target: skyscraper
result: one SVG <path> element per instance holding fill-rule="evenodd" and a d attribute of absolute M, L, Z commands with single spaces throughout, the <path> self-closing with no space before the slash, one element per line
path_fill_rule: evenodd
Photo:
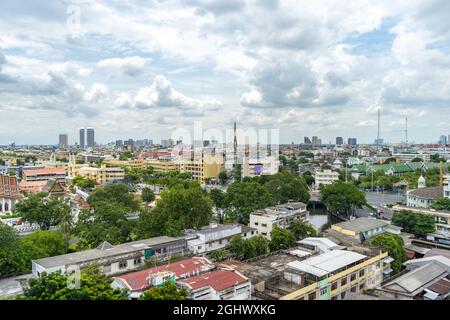
<path fill-rule="evenodd" d="M 85 148 L 85 130 L 86 129 L 82 128 L 79 130 L 80 142 L 80 148 L 83 149 Z"/>
<path fill-rule="evenodd" d="M 304 139 L 304 144 L 311 145 L 312 143 L 309 137 L 305 136 Z"/>
<path fill-rule="evenodd" d="M 447 136 L 445 135 L 441 135 L 439 140 L 439 144 L 444 145 L 446 145 L 448 141 L 447 140 Z"/>
<path fill-rule="evenodd" d="M 355 138 L 348 138 L 348 145 L 351 146 L 356 146 L 357 144 L 357 139 Z"/>
<path fill-rule="evenodd" d="M 336 137 L 336 145 L 343 145 L 343 137 Z"/>
<path fill-rule="evenodd" d="M 64 149 L 68 148 L 68 135 L 66 134 L 60 134 L 59 137 L 59 148 L 63 148 Z"/>
<path fill-rule="evenodd" d="M 94 148 L 95 144 L 94 128 L 87 128 L 87 147 L 90 148 Z"/>

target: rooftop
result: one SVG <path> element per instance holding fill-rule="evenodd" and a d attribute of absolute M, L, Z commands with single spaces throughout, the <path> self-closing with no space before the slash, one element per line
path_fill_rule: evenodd
<path fill-rule="evenodd" d="M 37 169 L 25 170 L 23 171 L 24 175 L 35 175 L 54 174 L 52 173 L 59 174 L 65 174 L 66 170 L 63 168 L 48 168 L 44 169 Z"/>
<path fill-rule="evenodd" d="M 317 256 L 312 257 L 302 261 L 294 261 L 287 264 L 288 267 L 311 274 L 318 277 L 321 277 L 334 272 L 356 262 L 360 261 L 366 258 L 366 256 L 355 252 L 343 250 L 334 250 L 323 253 Z"/>
<path fill-rule="evenodd" d="M 179 281 L 185 284 L 193 290 L 206 287 L 212 287 L 216 291 L 221 291 L 230 288 L 248 281 L 248 279 L 234 271 L 228 270 L 218 270 L 196 276 L 185 280 Z"/>
<path fill-rule="evenodd" d="M 149 282 L 149 277 L 153 274 L 164 271 L 174 272 L 177 279 L 182 278 L 187 278 L 213 269 L 216 266 L 206 258 L 202 257 L 194 257 L 192 258 L 186 259 L 161 266 L 158 266 L 136 272 L 126 274 L 118 277 L 114 277 L 114 279 L 119 279 L 132 291 L 138 291 L 150 287 Z"/>
<path fill-rule="evenodd" d="M 164 236 L 152 238 L 116 245 L 114 246 L 110 245 L 105 246 L 102 244 L 99 248 L 83 251 L 57 256 L 34 260 L 34 262 L 46 268 L 57 267 L 83 263 L 97 260 L 97 259 L 110 257 L 143 250 L 150 247 L 168 243 L 183 240 L 183 238 L 176 238 Z"/>
<path fill-rule="evenodd" d="M 334 225 L 332 226 L 337 226 L 343 229 L 348 230 L 354 231 L 355 233 L 359 233 L 364 232 L 375 229 L 375 228 L 387 226 L 389 223 L 385 221 L 371 218 L 367 218 L 363 217 L 365 218 L 359 218 L 352 220 L 345 221 Z"/>
<path fill-rule="evenodd" d="M 428 187 L 424 188 L 420 188 L 409 192 L 409 195 L 412 195 L 416 197 L 427 199 L 435 199 L 443 196 L 443 187 Z"/>

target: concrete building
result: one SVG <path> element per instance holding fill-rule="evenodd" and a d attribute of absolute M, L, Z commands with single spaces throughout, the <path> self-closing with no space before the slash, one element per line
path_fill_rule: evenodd
<path fill-rule="evenodd" d="M 76 174 L 72 177 L 79 176 L 89 179 L 94 180 L 99 184 L 102 185 L 110 182 L 121 181 L 125 179 L 125 170 L 121 168 L 113 167 L 106 167 L 106 165 L 102 165 L 100 168 L 87 166 L 84 166 L 80 168 L 71 170 L 71 174 Z"/>
<path fill-rule="evenodd" d="M 214 270 L 216 267 L 211 261 L 204 257 L 194 257 L 185 259 L 155 267 L 114 277 L 112 285 L 112 288 L 125 289 L 129 291 L 129 297 L 132 299 L 136 299 L 140 297 L 142 293 L 152 287 L 161 285 L 165 281 L 175 282 L 202 274 Z"/>
<path fill-rule="evenodd" d="M 246 239 L 256 236 L 257 230 L 246 226 L 235 224 L 220 225 L 212 222 L 210 225 L 192 233 L 187 237 L 191 238 L 187 242 L 188 249 L 195 254 L 202 254 L 228 247 L 232 238 L 236 236 L 241 236 Z"/>
<path fill-rule="evenodd" d="M 422 187 L 414 190 L 409 190 L 407 194 L 407 207 L 423 208 L 428 209 L 435 203 L 438 198 L 443 197 L 444 191 L 442 187 L 423 187 L 423 184 Z"/>
<path fill-rule="evenodd" d="M 336 145 L 339 146 L 343 145 L 343 137 L 336 137 Z"/>
<path fill-rule="evenodd" d="M 286 228 L 290 227 L 293 221 L 297 220 L 308 221 L 309 219 L 309 213 L 307 210 L 307 205 L 300 202 L 294 202 L 258 210 L 250 214 L 250 218 L 249 227 L 257 229 L 257 234 L 263 236 L 269 240 L 271 239 L 270 234 L 274 227 L 277 226 L 281 228 Z"/>
<path fill-rule="evenodd" d="M 59 142 L 58 147 L 61 149 L 67 149 L 69 144 L 68 143 L 68 135 L 66 134 L 60 134 L 59 137 Z"/>
<path fill-rule="evenodd" d="M 439 144 L 444 145 L 446 145 L 448 143 L 447 136 L 445 135 L 441 135 L 439 139 Z"/>
<path fill-rule="evenodd" d="M 187 289 L 189 299 L 194 300 L 251 300 L 251 283 L 249 279 L 237 271 L 231 270 L 217 270 L 193 277 L 177 282 L 179 286 Z"/>
<path fill-rule="evenodd" d="M 339 181 L 339 175 L 337 172 L 330 170 L 326 170 L 322 171 L 316 171 L 314 174 L 315 181 L 314 186 L 315 190 L 319 190 L 320 186 L 323 185 L 329 185 Z"/>
<path fill-rule="evenodd" d="M 242 172 L 242 177 L 253 177 L 263 175 L 273 175 L 279 172 L 279 167 L 280 163 L 278 157 L 272 156 L 268 156 L 259 159 L 246 157 L 243 157 Z"/>
<path fill-rule="evenodd" d="M 301 261 L 295 261 L 288 263 L 283 275 L 283 279 L 294 286 L 300 288 L 290 293 L 285 295 L 280 298 L 282 300 L 344 300 L 348 295 L 355 294 L 360 294 L 369 289 L 374 289 L 382 283 L 384 270 L 390 269 L 390 262 L 393 260 L 389 258 L 387 253 L 378 248 L 366 248 L 368 253 L 364 254 L 355 251 L 345 250 L 332 250 L 306 259 Z M 287 283 L 283 287 L 288 288 Z"/>
<path fill-rule="evenodd" d="M 95 133 L 93 128 L 87 128 L 87 147 L 90 148 L 94 148 L 95 146 Z"/>
<path fill-rule="evenodd" d="M 84 149 L 86 145 L 85 142 L 86 141 L 85 138 L 85 129 L 83 128 L 82 127 L 79 131 L 79 138 L 80 148 L 83 149 Z"/>
<path fill-rule="evenodd" d="M 357 146 L 357 139 L 355 138 L 348 138 L 348 145 L 351 146 Z"/>
<path fill-rule="evenodd" d="M 372 218 L 367 218 L 363 217 L 352 220 L 350 220 L 335 224 L 331 226 L 331 229 L 354 239 L 358 241 L 363 241 L 363 240 L 372 238 L 372 237 L 384 232 L 389 223 L 385 221 Z"/>
<path fill-rule="evenodd" d="M 66 169 L 62 168 L 47 168 L 45 169 L 31 169 L 23 170 L 23 180 L 28 182 L 37 181 L 47 181 L 51 179 L 57 180 L 58 181 L 62 183 L 65 183 L 66 177 Z"/>
<path fill-rule="evenodd" d="M 446 175 L 444 178 L 443 189 L 443 196 L 449 198 L 450 200 L 450 175 Z"/>
<path fill-rule="evenodd" d="M 32 273 L 38 277 L 44 272 L 49 273 L 60 271 L 63 273 L 76 271 L 83 267 L 94 263 L 99 265 L 102 273 L 108 276 L 125 273 L 134 270 L 143 265 L 145 260 L 154 257 L 162 260 L 174 254 L 184 254 L 187 248 L 185 239 L 162 236 L 113 246 L 105 241 L 95 249 L 35 260 L 32 261 Z"/>
<path fill-rule="evenodd" d="M 22 197 L 19 190 L 17 179 L 16 177 L 12 177 L 8 175 L 0 173 L 0 216 L 11 213 L 13 209 L 16 202 Z"/>

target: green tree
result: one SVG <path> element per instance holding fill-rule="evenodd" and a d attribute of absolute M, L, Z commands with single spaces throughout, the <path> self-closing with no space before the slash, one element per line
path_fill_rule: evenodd
<path fill-rule="evenodd" d="M 25 289 L 23 298 L 21 297 L 17 299 L 34 300 L 127 300 L 128 296 L 126 291 L 112 288 L 111 286 L 112 280 L 96 272 L 90 271 L 81 273 L 79 284 L 79 288 L 74 287 L 67 285 L 72 283 L 71 279 L 59 272 L 49 274 L 43 273 L 40 278 L 33 278 L 29 280 L 29 288 Z"/>
<path fill-rule="evenodd" d="M 303 173 L 302 176 L 308 186 L 311 186 L 315 181 L 315 179 L 310 171 L 307 171 Z"/>
<path fill-rule="evenodd" d="M 221 171 L 219 174 L 218 179 L 219 177 L 219 181 L 221 185 L 224 185 L 228 179 L 228 176 L 226 171 Z"/>
<path fill-rule="evenodd" d="M 230 247 L 229 249 L 235 258 L 241 260 L 245 260 L 253 258 L 262 255 L 266 254 L 268 249 L 268 240 L 259 234 L 258 236 L 247 239 L 243 239 L 242 236 L 236 236 L 231 239 L 230 243 Z"/>
<path fill-rule="evenodd" d="M 397 235 L 387 233 L 383 233 L 373 237 L 370 243 L 374 245 L 379 246 L 383 248 L 387 251 L 390 257 L 395 260 L 391 263 L 391 267 L 396 274 L 401 271 L 403 267 L 403 264 L 407 259 L 406 253 L 404 249 L 404 245 L 403 241 L 401 237 Z"/>
<path fill-rule="evenodd" d="M 56 231 L 44 231 L 40 230 L 27 235 L 22 238 L 22 244 L 25 251 L 29 259 L 33 260 L 42 258 L 47 257 L 65 254 L 67 251 L 66 240 L 64 234 L 60 232 Z"/>
<path fill-rule="evenodd" d="M 74 185 L 76 185 L 83 189 L 88 189 L 92 190 L 96 185 L 96 181 L 92 179 L 88 179 L 80 176 L 75 176 L 72 181 Z"/>
<path fill-rule="evenodd" d="M 218 262 L 223 261 L 230 257 L 230 251 L 229 251 L 225 249 L 217 249 L 219 250 L 215 250 L 208 253 L 208 255 L 213 261 Z"/>
<path fill-rule="evenodd" d="M 435 202 L 431 207 L 436 210 L 441 210 L 450 211 L 450 199 L 446 197 L 441 197 L 437 199 L 436 200 Z"/>
<path fill-rule="evenodd" d="M 87 201 L 95 208 L 97 206 L 105 202 L 114 203 L 122 206 L 126 208 L 131 211 L 135 211 L 139 210 L 139 204 L 134 197 L 129 191 L 129 187 L 123 184 L 119 184 L 115 185 L 109 185 L 99 189 L 96 189 L 89 197 Z"/>
<path fill-rule="evenodd" d="M 327 208 L 331 212 L 335 214 L 343 216 L 347 216 L 354 213 L 355 208 L 362 208 L 368 205 L 366 201 L 364 193 L 362 192 L 354 185 L 342 182 L 338 182 L 330 185 L 322 185 L 320 189 L 320 197 L 321 201 Z"/>
<path fill-rule="evenodd" d="M 240 164 L 236 164 L 235 168 L 234 169 L 234 180 L 237 182 L 241 182 L 242 178 L 242 165 Z"/>
<path fill-rule="evenodd" d="M 290 228 L 290 229 L 296 239 L 303 239 L 307 237 L 314 237 L 318 234 L 317 233 L 314 227 L 310 224 L 306 222 L 299 220 L 294 220 L 292 224 Z"/>
<path fill-rule="evenodd" d="M 14 213 L 20 215 L 23 220 L 32 223 L 38 224 L 42 230 L 47 230 L 52 226 L 58 225 L 61 221 L 69 216 L 71 211 L 70 207 L 63 199 L 56 197 L 48 198 L 46 193 L 39 193 L 17 203 L 14 210 Z"/>
<path fill-rule="evenodd" d="M 142 212 L 139 224 L 139 233 L 141 237 L 150 237 L 162 235 L 167 235 L 176 236 L 180 235 L 182 230 L 188 228 L 193 228 L 197 229 L 208 224 L 212 216 L 212 202 L 206 192 L 197 184 L 185 188 L 181 185 L 173 187 L 163 192 L 154 209 Z"/>
<path fill-rule="evenodd" d="M 0 223 L 0 277 L 9 276 L 13 275 L 18 273 L 27 271 L 30 267 L 28 258 L 22 246 L 19 235 L 17 233 L 13 228 L 1 222 Z"/>
<path fill-rule="evenodd" d="M 286 167 L 288 163 L 288 161 L 286 157 L 284 155 L 280 154 L 279 156 L 279 160 L 282 166 Z"/>
<path fill-rule="evenodd" d="M 275 251 L 289 248 L 290 247 L 295 243 L 295 239 L 293 234 L 290 230 L 286 229 L 283 229 L 277 226 L 272 229 L 272 230 L 270 234 L 271 238 L 270 242 L 269 243 L 269 247 L 270 251 Z"/>
<path fill-rule="evenodd" d="M 143 188 L 142 191 L 142 200 L 145 202 L 153 202 L 155 199 L 155 195 L 153 191 L 149 188 Z"/>
<path fill-rule="evenodd" d="M 142 294 L 139 300 L 186 300 L 188 292 L 185 288 L 178 289 L 175 283 L 167 282 L 161 286 L 153 287 Z"/>
<path fill-rule="evenodd" d="M 405 232 L 411 233 L 419 235 L 424 235 L 435 231 L 435 220 L 433 216 L 428 214 L 411 212 L 413 211 L 402 210 L 402 211 L 394 213 L 392 220 L 392 224 L 402 227 Z"/>
<path fill-rule="evenodd" d="M 215 207 L 218 208 L 223 208 L 225 204 L 225 200 L 226 196 L 224 192 L 220 189 L 212 189 L 209 194 L 211 199 L 212 200 Z"/>
<path fill-rule="evenodd" d="M 275 203 L 272 196 L 265 187 L 255 182 L 234 182 L 228 187 L 225 202 L 225 212 L 230 219 L 246 224 L 249 222 L 249 216 L 251 212 L 274 205 Z"/>
<path fill-rule="evenodd" d="M 290 200 L 303 202 L 308 203 L 310 197 L 307 185 L 305 181 L 302 177 L 296 177 L 286 172 L 281 172 L 271 176 L 270 175 L 268 182 L 264 185 L 271 194 L 274 201 L 279 204 L 287 203 Z"/>

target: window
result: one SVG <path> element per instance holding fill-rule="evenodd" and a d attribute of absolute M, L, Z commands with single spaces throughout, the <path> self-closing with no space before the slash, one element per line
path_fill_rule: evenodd
<path fill-rule="evenodd" d="M 347 278 L 345 277 L 346 278 L 342 278 L 341 281 L 341 286 L 345 286 L 347 283 Z"/>
<path fill-rule="evenodd" d="M 336 290 L 338 286 L 338 284 L 339 283 L 336 282 L 332 283 L 331 288 L 332 291 Z"/>
<path fill-rule="evenodd" d="M 314 292 L 308 295 L 308 300 L 315 300 L 316 298 L 316 292 Z"/>
<path fill-rule="evenodd" d="M 328 290 L 328 287 L 324 287 L 326 288 L 321 288 L 320 291 L 320 295 L 322 296 L 326 294 L 327 294 Z"/>
<path fill-rule="evenodd" d="M 360 269 L 359 276 L 359 277 L 363 277 L 365 275 L 365 271 L 363 268 L 361 271 Z"/>
<path fill-rule="evenodd" d="M 136 258 L 138 259 L 134 259 L 134 265 L 137 265 L 141 264 L 142 261 L 141 258 Z"/>
<path fill-rule="evenodd" d="M 254 225 L 257 226 L 260 224 L 258 222 L 254 222 Z"/>
<path fill-rule="evenodd" d="M 362 283 L 360 286 L 360 291 L 363 291 L 365 287 L 364 283 L 363 285 Z"/>
<path fill-rule="evenodd" d="M 127 267 L 127 261 L 123 261 L 119 262 L 119 268 L 122 269 Z"/>
<path fill-rule="evenodd" d="M 357 288 L 356 286 L 355 286 L 351 288 L 351 292 L 355 293 Z"/>
<path fill-rule="evenodd" d="M 356 280 L 356 273 L 352 273 L 354 274 L 351 274 L 350 281 L 352 281 Z"/>
<path fill-rule="evenodd" d="M 343 300 L 345 298 L 346 294 L 346 292 L 342 292 L 341 295 L 341 300 Z"/>
<path fill-rule="evenodd" d="M 198 246 L 197 249 L 200 250 L 202 249 L 202 246 Z"/>
<path fill-rule="evenodd" d="M 267 227 L 267 224 L 262 224 L 262 227 Z"/>

